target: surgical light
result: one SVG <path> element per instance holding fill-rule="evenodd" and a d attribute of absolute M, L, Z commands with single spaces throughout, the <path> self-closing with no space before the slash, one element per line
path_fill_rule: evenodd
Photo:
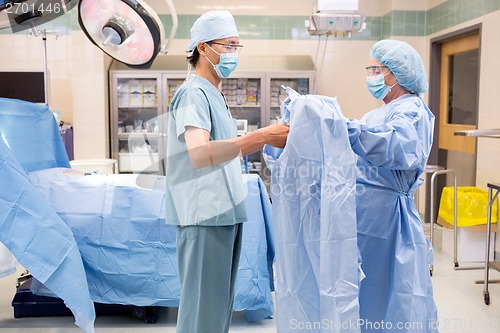
<path fill-rule="evenodd" d="M 25 1 L 17 0 L 0 0 L 0 29 L 11 27 L 12 23 L 11 20 L 11 15 L 7 15 L 11 13 L 13 9 L 17 9 L 18 4 Z"/>
<path fill-rule="evenodd" d="M 164 44 L 165 34 L 162 22 L 156 13 L 144 2 L 140 0 L 79 0 L 79 23 L 86 35 L 94 44 L 111 57 L 133 68 L 149 68 L 160 51 L 166 54 L 175 34 L 178 25 L 176 12 L 171 0 L 165 0 L 169 8 L 172 19 L 172 27 L 168 42 Z"/>
<path fill-rule="evenodd" d="M 37 27 L 58 17 L 63 15 L 73 8 L 76 4 L 78 0 L 0 0 L 0 29 L 11 28 L 13 33 Z"/>

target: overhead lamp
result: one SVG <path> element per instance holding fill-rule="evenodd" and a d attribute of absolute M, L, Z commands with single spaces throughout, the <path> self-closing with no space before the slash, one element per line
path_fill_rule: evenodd
<path fill-rule="evenodd" d="M 63 15 L 73 8 L 76 4 L 78 0 L 0 0 L 0 29 L 7 28 L 11 28 L 13 32 L 17 32 L 33 28 L 48 22 L 58 17 Z"/>
<path fill-rule="evenodd" d="M 175 9 L 171 0 L 165 0 L 172 16 L 172 27 L 168 41 L 165 43 L 165 34 L 163 25 L 157 14 L 143 1 L 139 0 L 79 0 L 79 23 L 87 37 L 104 52 L 114 59 L 130 67 L 146 69 L 150 67 L 159 52 L 166 54 L 176 32 L 178 23 Z"/>
<path fill-rule="evenodd" d="M 11 27 L 13 22 L 15 23 L 16 22 L 12 20 L 12 16 L 11 13 L 16 13 L 19 5 L 19 3 L 24 2 L 24 0 L 0 0 L 0 29 L 8 28 Z"/>

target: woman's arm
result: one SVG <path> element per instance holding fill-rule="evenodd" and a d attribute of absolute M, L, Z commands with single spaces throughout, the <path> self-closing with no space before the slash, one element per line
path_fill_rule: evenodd
<path fill-rule="evenodd" d="M 421 125 L 420 122 L 426 122 L 416 113 L 411 114 L 400 114 L 395 118 L 386 123 L 373 126 L 369 126 L 365 123 L 359 120 L 351 120 L 347 121 L 348 131 L 352 148 L 356 154 L 377 166 L 391 169 L 404 170 L 411 169 L 420 163 L 423 156 L 427 150 L 424 145 L 419 136 L 418 130 Z"/>

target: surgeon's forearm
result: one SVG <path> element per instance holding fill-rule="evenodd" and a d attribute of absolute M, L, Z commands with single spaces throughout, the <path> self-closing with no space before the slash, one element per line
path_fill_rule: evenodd
<path fill-rule="evenodd" d="M 234 139 L 236 144 L 240 147 L 242 155 L 247 155 L 257 151 L 261 149 L 266 144 L 276 147 L 281 148 L 285 146 L 289 130 L 288 125 L 280 124 L 274 124 L 251 132 L 244 136 Z"/>
<path fill-rule="evenodd" d="M 238 145 L 227 140 L 222 141 L 207 141 L 204 145 L 192 148 L 188 150 L 191 162 L 194 167 L 198 169 L 223 163 L 232 160 L 240 155 L 240 149 Z"/>
<path fill-rule="evenodd" d="M 248 155 L 261 149 L 266 143 L 280 148 L 284 147 L 289 129 L 287 125 L 276 124 L 253 131 L 243 136 L 231 139 L 210 141 L 208 132 L 204 130 L 195 128 L 188 128 L 184 136 L 191 161 L 194 167 L 198 169 L 226 162 L 232 160 L 240 155 Z"/>
<path fill-rule="evenodd" d="M 247 135 L 232 139 L 226 140 L 208 141 L 203 145 L 189 149 L 189 156 L 194 167 L 198 169 L 226 162 L 232 160 L 240 155 L 244 156 L 260 150 L 266 142 L 262 131 L 258 130 L 248 133 Z"/>
<path fill-rule="evenodd" d="M 243 136 L 234 139 L 228 140 L 233 142 L 238 146 L 240 150 L 242 155 L 245 156 L 255 152 L 261 150 L 266 142 L 266 138 L 264 134 L 264 129 L 258 129 L 260 130 L 253 131 Z"/>

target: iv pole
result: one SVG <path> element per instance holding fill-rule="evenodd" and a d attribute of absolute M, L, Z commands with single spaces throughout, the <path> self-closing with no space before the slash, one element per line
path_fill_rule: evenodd
<path fill-rule="evenodd" d="M 48 30 L 44 29 L 43 31 L 38 30 L 32 23 L 29 34 L 35 37 L 42 35 L 43 44 L 44 50 L 44 85 L 45 101 L 48 107 L 49 105 L 48 72 L 47 45 L 46 47 L 47 34 L 55 35 L 57 41 L 57 38 L 63 36 L 62 32 L 55 30 Z M 26 269 L 17 279 L 17 287 L 19 287 L 23 281 L 25 281 L 32 277 L 31 273 Z"/>
<path fill-rule="evenodd" d="M 49 91 L 48 69 L 47 46 L 47 35 L 56 35 L 56 40 L 63 35 L 61 31 L 55 30 L 47 30 L 45 29 L 41 31 L 36 28 L 36 26 L 32 26 L 30 29 L 30 35 L 35 37 L 42 36 L 44 52 L 44 84 L 45 100 L 47 105 L 50 105 L 49 100 L 50 96 Z"/>

